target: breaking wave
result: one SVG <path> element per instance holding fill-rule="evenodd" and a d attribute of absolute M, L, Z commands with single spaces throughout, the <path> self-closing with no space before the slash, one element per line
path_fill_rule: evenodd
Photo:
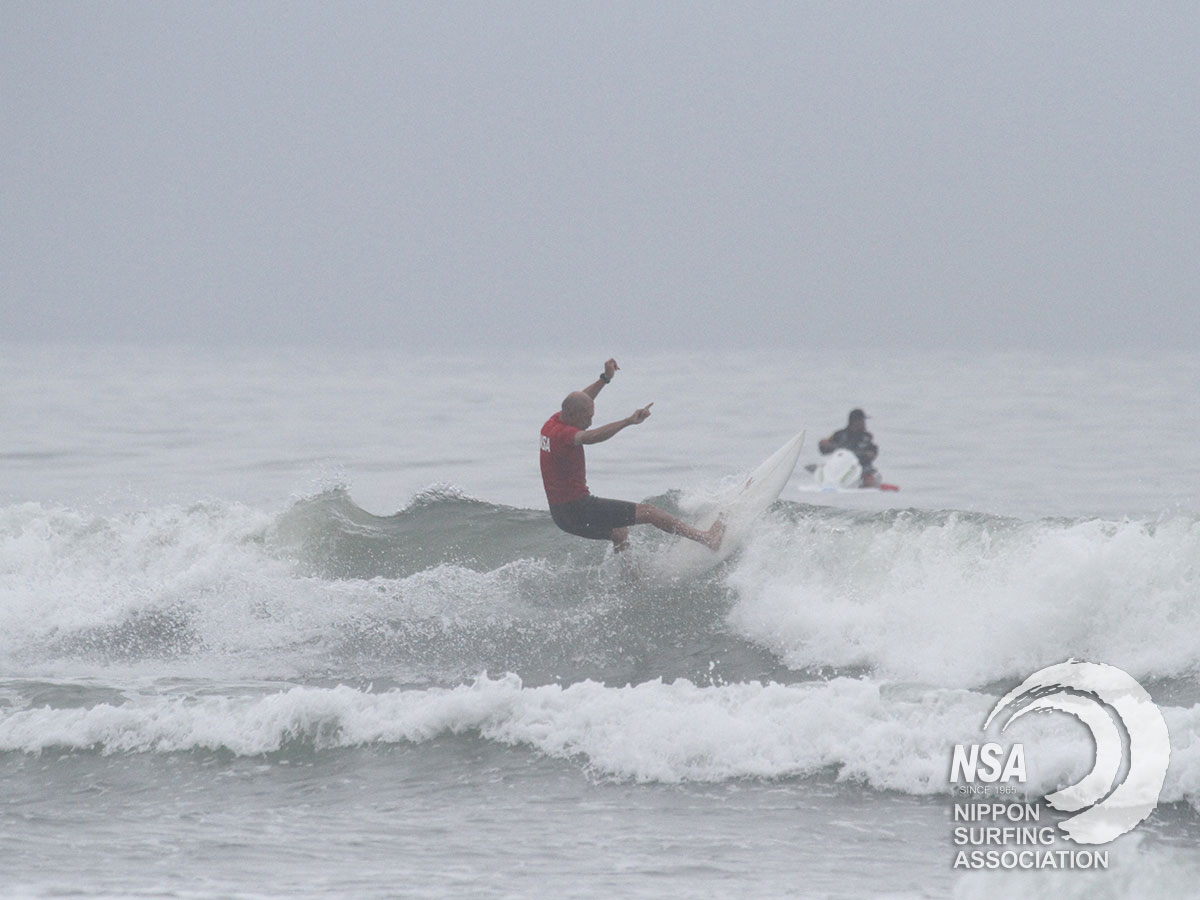
<path fill-rule="evenodd" d="M 657 533 L 642 533 L 629 562 L 615 559 L 603 543 L 580 541 L 557 532 L 545 512 L 499 506 L 442 487 L 422 494 L 394 516 L 372 516 L 340 489 L 302 500 L 277 514 L 231 503 L 202 503 L 113 517 L 28 503 L 0 509 L 0 660 L 11 673 L 38 673 L 60 659 L 85 659 L 99 666 L 138 664 L 217 665 L 264 677 L 391 677 L 398 682 L 455 683 L 482 670 L 518 672 L 529 683 L 594 679 L 612 683 L 674 676 L 732 682 L 764 677 L 787 681 L 849 673 L 949 687 L 985 687 L 1077 654 L 1119 666 L 1141 680 L 1192 683 L 1200 655 L 1200 526 L 1196 520 L 1017 520 L 951 512 L 856 513 L 791 503 L 778 504 L 753 530 L 741 552 L 717 569 L 688 580 L 637 576 L 662 545 Z M 656 501 L 679 508 L 674 494 Z"/>
<path fill-rule="evenodd" d="M 84 706 L 33 705 L 11 687 L 0 694 L 0 751 L 33 753 L 75 751 L 118 753 L 226 752 L 241 756 L 427 741 L 451 735 L 468 735 L 505 744 L 526 746 L 552 757 L 579 760 L 592 774 L 642 782 L 723 781 L 742 778 L 832 777 L 919 796 L 948 792 L 949 747 L 979 740 L 979 726 L 995 698 L 987 694 L 844 678 L 798 684 L 758 683 L 700 686 L 684 679 L 611 687 L 593 681 L 525 687 L 518 676 L 511 674 L 448 688 L 370 690 L 341 685 L 333 688 L 297 687 L 266 695 L 217 696 L 128 693 Z M 1030 760 L 1028 790 L 1032 796 L 1079 779 L 1090 767 L 1088 742 L 1070 717 L 1042 717 L 1015 725 L 1006 739 L 1037 741 L 1038 753 Z M 1200 706 L 1163 708 L 1173 739 L 1172 759 L 1161 801 L 1200 803 Z"/>

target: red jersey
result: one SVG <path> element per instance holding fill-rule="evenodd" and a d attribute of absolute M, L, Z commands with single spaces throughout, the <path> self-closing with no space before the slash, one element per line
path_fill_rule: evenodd
<path fill-rule="evenodd" d="M 585 498 L 589 493 L 586 481 L 585 460 L 583 447 L 574 443 L 574 436 L 582 430 L 561 421 L 561 413 L 554 413 L 542 427 L 540 442 L 540 462 L 545 491 L 550 506 Z"/>

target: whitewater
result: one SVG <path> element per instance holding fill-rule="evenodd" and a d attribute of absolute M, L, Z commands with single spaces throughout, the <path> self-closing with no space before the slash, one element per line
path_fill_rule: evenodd
<path fill-rule="evenodd" d="M 640 529 L 628 559 L 557 531 L 546 512 L 537 471 L 537 430 L 567 392 L 591 382 L 608 352 L 540 358 L 517 368 L 501 358 L 398 357 L 375 351 L 12 346 L 0 358 L 0 404 L 7 426 L 0 459 L 0 885 L 7 896 L 534 896 L 734 896 L 1191 896 L 1200 859 L 1200 463 L 1186 451 L 1200 438 L 1199 363 L 1189 356 L 875 355 L 845 371 L 840 353 L 629 356 L 598 400 L 597 423 L 655 400 L 652 420 L 588 451 L 589 483 L 598 494 L 655 502 L 684 517 L 803 427 L 813 443 L 862 405 L 881 448 L 879 468 L 901 492 L 822 495 L 799 490 L 802 470 L 729 561 L 691 578 L 655 574 L 665 537 Z M 1149 690 L 1171 733 L 1171 758 L 1158 809 L 1139 829 L 1114 843 L 1108 872 L 953 872 L 948 771 L 952 747 L 976 741 L 995 700 L 1036 670 L 1072 657 L 1121 667 Z M 1039 715 L 1017 723 L 1006 737 L 1034 748 L 1022 797 L 1036 798 L 1086 775 L 1092 758 L 1086 730 L 1068 716 Z"/>

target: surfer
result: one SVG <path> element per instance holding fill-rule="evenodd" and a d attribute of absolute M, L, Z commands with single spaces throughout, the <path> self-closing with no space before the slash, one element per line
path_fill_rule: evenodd
<path fill-rule="evenodd" d="M 572 392 L 564 399 L 561 410 L 550 417 L 541 428 L 540 461 L 542 476 L 552 518 L 561 530 L 580 537 L 612 541 L 617 552 L 626 549 L 630 525 L 648 524 L 668 533 L 679 535 L 714 549 L 719 548 L 725 525 L 719 519 L 708 531 L 700 531 L 659 508 L 649 504 L 601 498 L 591 494 L 587 486 L 583 445 L 606 441 L 627 427 L 643 423 L 650 415 L 651 402 L 627 417 L 596 428 L 591 428 L 595 398 L 619 369 L 615 359 L 608 359 L 598 380 L 581 391 Z"/>
<path fill-rule="evenodd" d="M 862 467 L 861 487 L 879 487 L 879 475 L 872 465 L 878 454 L 878 448 L 873 441 L 873 435 L 865 429 L 866 415 L 863 410 L 855 408 L 849 414 L 847 426 L 828 437 L 819 441 L 819 450 L 825 456 L 839 449 L 848 449 L 856 455 Z"/>

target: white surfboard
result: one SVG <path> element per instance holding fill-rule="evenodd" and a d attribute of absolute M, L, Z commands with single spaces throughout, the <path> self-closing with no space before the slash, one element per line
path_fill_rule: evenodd
<path fill-rule="evenodd" d="M 660 574 L 670 577 L 691 576 L 710 568 L 727 558 L 740 547 L 754 521 L 775 502 L 790 478 L 798 460 L 806 432 L 802 431 L 788 441 L 745 478 L 737 482 L 706 504 L 694 523 L 698 529 L 707 530 L 721 516 L 726 524 L 721 546 L 715 552 L 690 540 L 678 537 L 657 557 L 653 567 Z"/>

